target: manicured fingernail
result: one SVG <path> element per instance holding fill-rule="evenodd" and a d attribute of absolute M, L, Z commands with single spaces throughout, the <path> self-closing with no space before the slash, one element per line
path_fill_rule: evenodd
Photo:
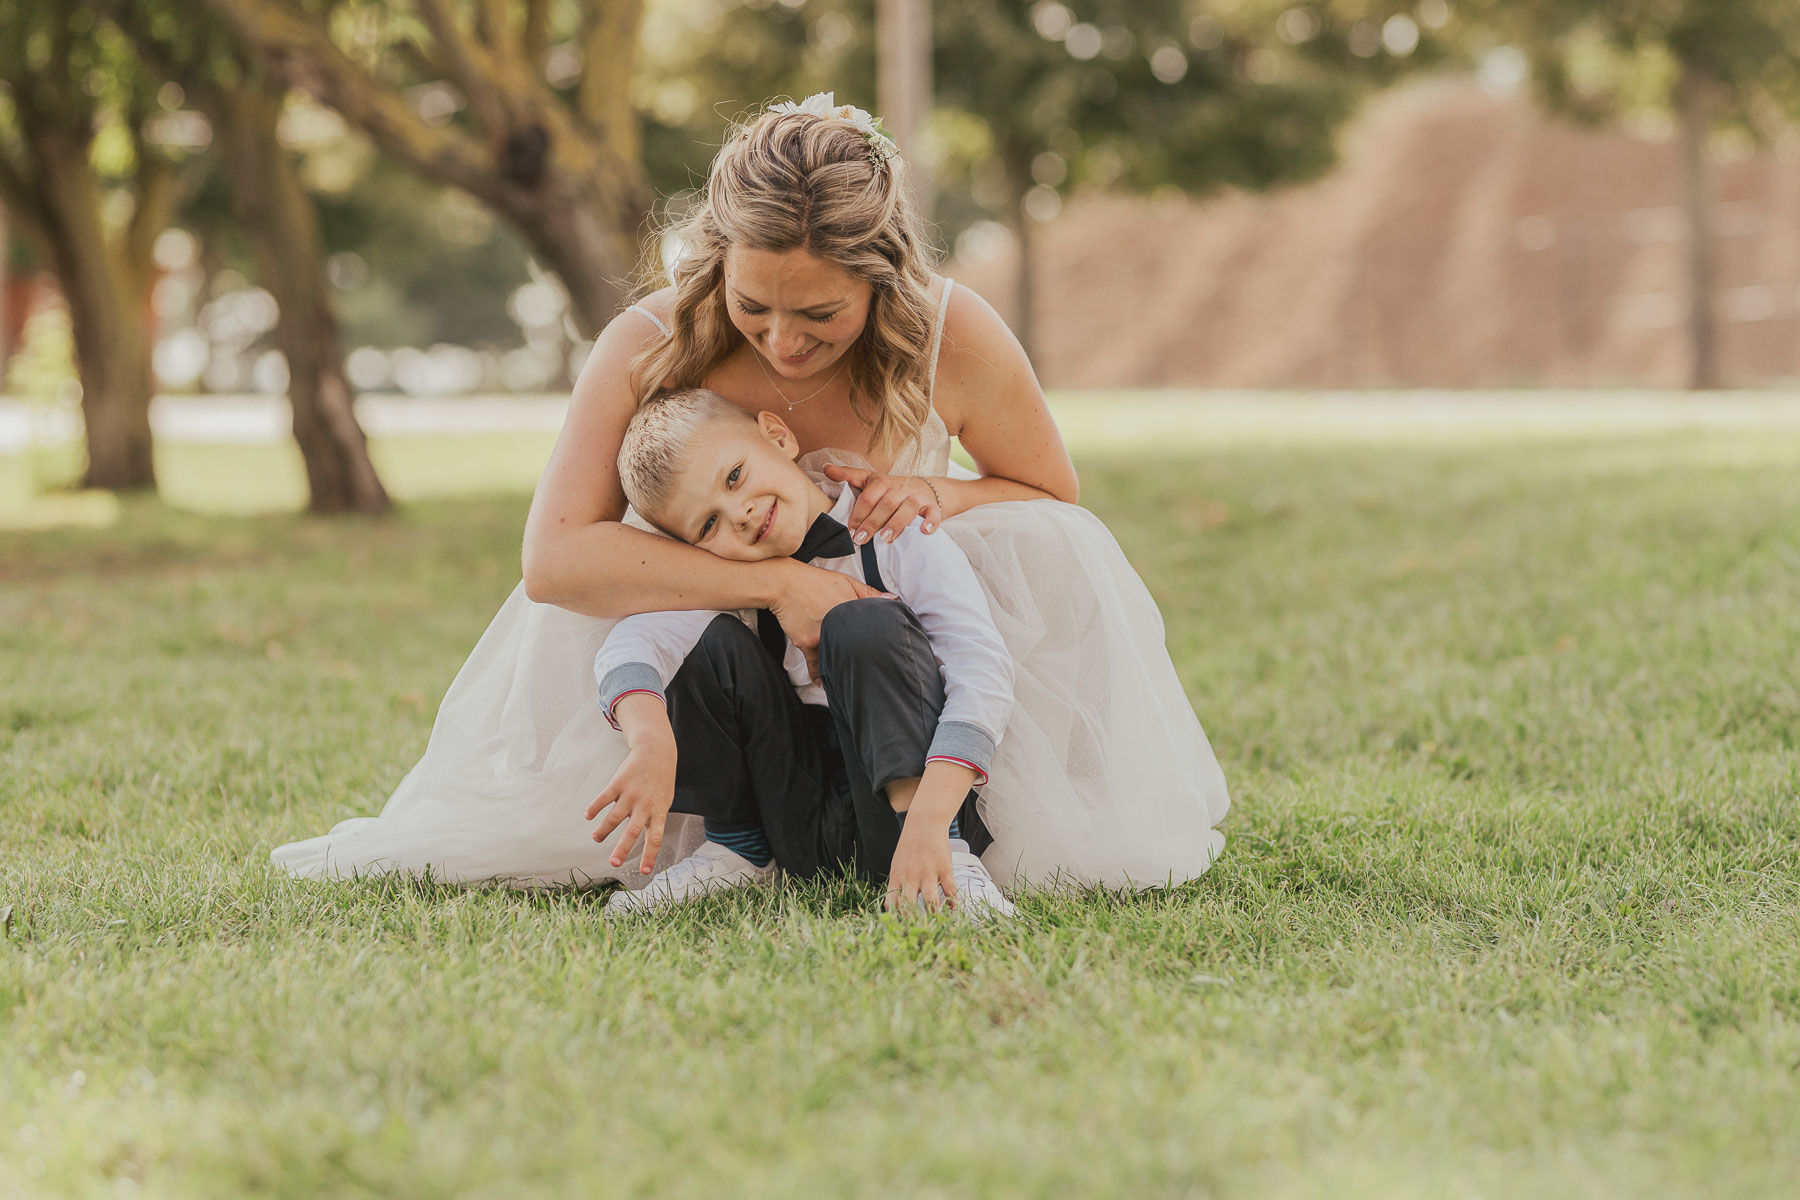
<path fill-rule="evenodd" d="M 869 540 L 869 534 L 865 531 L 859 530 L 853 536 L 853 543 L 860 545 Z"/>
<path fill-rule="evenodd" d="M 884 532 L 883 537 L 884 541 L 891 543 L 896 539 L 897 534 L 891 530 Z"/>
<path fill-rule="evenodd" d="M 921 527 L 922 531 L 923 532 L 928 534 L 934 531 L 936 525 L 929 523 L 923 523 Z"/>

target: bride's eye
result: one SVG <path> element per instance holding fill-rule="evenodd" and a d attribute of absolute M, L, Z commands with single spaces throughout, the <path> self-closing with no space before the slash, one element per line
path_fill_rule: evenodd
<path fill-rule="evenodd" d="M 767 308 L 752 307 L 740 301 L 736 305 L 744 314 L 753 316 L 762 314 L 766 312 Z"/>

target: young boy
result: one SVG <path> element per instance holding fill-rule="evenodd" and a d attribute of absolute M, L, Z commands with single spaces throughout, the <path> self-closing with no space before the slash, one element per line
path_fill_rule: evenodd
<path fill-rule="evenodd" d="M 623 489 L 639 514 L 673 536 L 726 558 L 748 561 L 790 555 L 857 578 L 898 598 L 856 599 L 833 608 L 822 622 L 816 679 L 769 612 L 757 613 L 757 633 L 739 616 L 714 612 L 650 612 L 619 621 L 595 660 L 601 705 L 627 739 L 628 755 L 586 815 L 611 808 L 593 835 L 598 842 L 624 826 L 611 860 L 616 867 L 647 832 L 642 870 L 649 873 L 668 811 L 704 817 L 707 842 L 638 892 L 622 891 L 609 900 L 608 912 L 647 910 L 710 890 L 765 882 L 780 868 L 804 878 L 846 863 L 887 884 L 885 907 L 950 904 L 976 918 L 1013 912 L 974 852 L 987 841 L 973 801 L 1012 709 L 1013 666 L 971 567 L 953 541 L 909 528 L 895 540 L 854 545 L 843 524 L 856 498 L 847 486 L 835 501 L 798 467 L 795 435 L 771 412 L 752 415 L 713 392 L 693 388 L 652 400 L 633 415 L 618 459 Z"/>

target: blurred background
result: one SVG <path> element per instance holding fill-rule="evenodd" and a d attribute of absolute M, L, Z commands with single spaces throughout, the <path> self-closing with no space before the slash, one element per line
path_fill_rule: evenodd
<path fill-rule="evenodd" d="M 675 252 L 658 231 L 689 206 L 728 124 L 775 98 L 825 91 L 884 115 L 933 220 L 946 271 L 986 295 L 1012 323 L 1050 389 L 1551 389 L 1579 404 L 1579 389 L 1785 387 L 1800 376 L 1800 19 L 1790 0 L 819 0 L 0 0 L 0 209 L 6 248 L 0 307 L 0 511 L 70 487 L 135 492 L 156 488 L 160 441 L 291 442 L 311 510 L 381 512 L 390 502 L 364 433 L 552 431 L 589 339 Z"/>

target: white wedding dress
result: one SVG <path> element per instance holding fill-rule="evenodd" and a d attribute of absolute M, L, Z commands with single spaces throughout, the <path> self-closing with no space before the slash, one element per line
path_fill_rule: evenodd
<path fill-rule="evenodd" d="M 1169 658 L 1159 609 L 1103 524 L 1085 509 L 1050 499 L 981 506 L 944 522 L 940 530 L 963 548 L 988 594 L 993 617 L 1016 661 L 1016 708 L 993 761 L 979 809 L 995 840 L 983 862 L 1002 885 L 1073 883 L 1139 888 L 1185 882 L 1202 874 L 1224 846 L 1217 826 L 1230 804 L 1222 774 Z M 626 750 L 599 710 L 591 664 L 612 623 L 532 602 L 520 584 L 508 598 L 446 693 L 424 755 L 400 783 L 379 816 L 345 820 L 324 835 L 278 847 L 272 861 L 295 875 L 317 879 L 402 872 L 452 883 L 497 882 L 521 887 L 583 885 L 617 879 L 634 888 L 646 881 L 630 856 L 622 869 L 609 865 L 612 843 L 594 843 L 584 809 L 605 786 Z M 950 434 L 934 409 L 916 442 L 895 459 L 893 474 L 969 475 L 950 461 Z M 699 817 L 673 815 L 656 870 L 690 854 L 703 837 Z M 810 471 L 856 457 L 822 450 L 800 461 Z"/>

